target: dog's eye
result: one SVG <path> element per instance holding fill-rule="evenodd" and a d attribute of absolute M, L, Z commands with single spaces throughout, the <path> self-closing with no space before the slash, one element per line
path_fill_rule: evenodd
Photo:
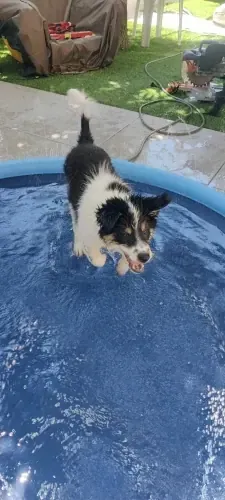
<path fill-rule="evenodd" d="M 149 225 L 148 225 L 146 221 L 143 221 L 140 226 L 140 228 L 141 232 L 145 235 L 149 235 L 150 231 Z"/>
<path fill-rule="evenodd" d="M 141 224 L 141 230 L 144 234 L 146 232 L 148 228 L 147 229 L 147 225 L 145 221 L 144 220 Z"/>
<path fill-rule="evenodd" d="M 149 239 L 151 234 L 150 228 L 148 223 L 146 221 L 142 221 L 139 227 L 140 233 L 144 239 Z"/>

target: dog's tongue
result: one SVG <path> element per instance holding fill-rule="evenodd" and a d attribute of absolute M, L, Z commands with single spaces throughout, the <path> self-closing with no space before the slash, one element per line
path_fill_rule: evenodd
<path fill-rule="evenodd" d="M 144 265 L 137 261 L 135 261 L 129 260 L 129 266 L 132 271 L 136 273 L 141 273 L 144 269 Z"/>

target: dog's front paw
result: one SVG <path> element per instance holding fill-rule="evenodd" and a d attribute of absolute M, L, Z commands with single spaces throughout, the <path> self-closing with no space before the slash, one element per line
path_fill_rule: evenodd
<path fill-rule="evenodd" d="M 129 266 L 127 261 L 123 256 L 119 261 L 116 268 L 117 269 L 117 273 L 121 276 L 123 276 L 128 272 L 129 268 Z"/>
<path fill-rule="evenodd" d="M 83 256 L 84 254 L 84 250 L 82 245 L 78 243 L 74 242 L 73 249 L 73 253 L 77 258 L 78 256 L 78 258 Z"/>
<path fill-rule="evenodd" d="M 106 259 L 106 255 L 99 252 L 94 253 L 90 254 L 89 253 L 88 257 L 92 264 L 96 267 L 103 267 L 105 265 Z"/>

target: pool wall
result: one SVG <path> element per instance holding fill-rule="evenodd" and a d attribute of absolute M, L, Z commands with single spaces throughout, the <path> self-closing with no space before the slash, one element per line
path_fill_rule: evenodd
<path fill-rule="evenodd" d="M 165 171 L 140 164 L 133 164 L 125 160 L 115 159 L 113 163 L 117 171 L 122 177 L 131 181 L 145 183 L 164 190 L 167 190 L 190 199 L 201 204 L 225 217 L 225 195 L 216 191 L 212 188 L 204 185 L 194 180 Z M 59 174 L 63 172 L 63 166 L 64 158 L 55 157 L 45 158 L 28 158 L 24 160 L 13 160 L 0 163 L 0 179 L 5 179 L 14 177 L 23 176 L 50 174 Z"/>

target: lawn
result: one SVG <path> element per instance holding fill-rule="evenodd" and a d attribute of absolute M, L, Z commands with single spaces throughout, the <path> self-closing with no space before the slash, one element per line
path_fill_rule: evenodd
<path fill-rule="evenodd" d="M 217 9 L 215 8 L 225 2 L 223 0 L 184 0 L 184 8 L 185 8 L 193 15 L 197 17 L 200 17 L 204 19 L 212 19 L 214 10 Z M 179 10 L 179 2 L 175 2 L 167 5 L 165 8 L 166 11 L 175 12 Z"/>
<path fill-rule="evenodd" d="M 166 60 L 155 62 L 150 66 L 151 73 L 165 86 L 171 81 L 180 79 L 181 56 L 177 44 L 177 34 L 167 30 L 163 30 L 161 39 L 154 38 L 154 29 L 150 47 L 146 50 L 140 47 L 141 28 L 139 27 L 136 39 L 131 41 L 129 49 L 125 51 L 120 51 L 113 64 L 106 69 L 79 75 L 59 75 L 46 78 L 25 79 L 19 74 L 20 66 L 8 54 L 3 47 L 0 54 L 0 80 L 62 94 L 66 93 L 69 88 L 74 87 L 82 88 L 94 98 L 101 103 L 132 110 L 137 110 L 142 103 L 156 99 L 160 96 L 164 98 L 165 94 L 156 89 L 150 88 L 151 82 L 144 71 L 144 63 L 167 56 L 174 55 L 174 57 Z M 162 103 L 153 105 L 149 109 L 149 113 L 153 115 L 176 119 L 179 111 L 185 120 L 185 111 L 173 103 Z M 225 109 L 219 118 L 206 116 L 206 127 L 216 130 L 225 131 Z M 197 46 L 202 37 L 184 31 L 182 49 Z M 198 118 L 193 115 L 189 123 L 198 124 Z M 200 105 L 204 112 L 208 105 Z"/>

